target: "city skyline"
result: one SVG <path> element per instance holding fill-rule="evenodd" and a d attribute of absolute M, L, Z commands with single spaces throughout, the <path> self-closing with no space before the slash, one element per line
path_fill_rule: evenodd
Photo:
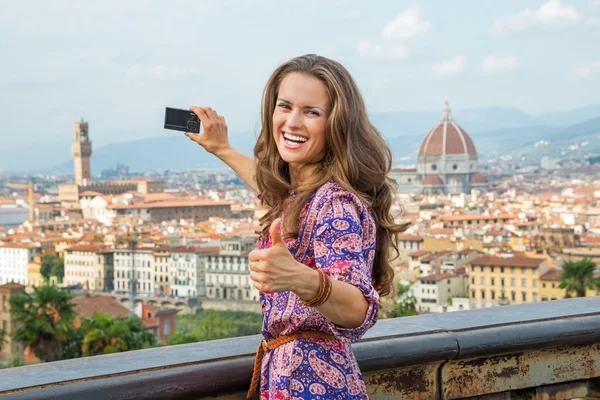
<path fill-rule="evenodd" d="M 600 88 L 600 62 L 594 54 L 594 44 L 600 36 L 600 0 L 527 2 L 508 1 L 501 4 L 455 3 L 453 8 L 413 1 L 379 3 L 370 9 L 358 1 L 338 1 L 328 4 L 310 2 L 301 9 L 292 9 L 271 1 L 217 2 L 208 1 L 198 4 L 154 5 L 142 8 L 133 3 L 104 2 L 92 5 L 55 2 L 34 7 L 11 3 L 0 17 L 1 44 L 7 61 L 0 67 L 0 115 L 4 122 L 0 137 L 4 149 L 21 148 L 31 143 L 43 145 L 71 139 L 71 125 L 81 116 L 93 123 L 95 145 L 102 146 L 111 143 L 167 134 L 161 126 L 165 106 L 187 107 L 192 104 L 209 104 L 226 116 L 231 132 L 256 131 L 262 89 L 271 70 L 288 58 L 312 51 L 341 61 L 355 77 L 372 113 L 406 110 L 436 110 L 442 99 L 448 95 L 456 110 L 494 106 L 520 109 L 533 115 L 597 105 L 595 94 Z"/>

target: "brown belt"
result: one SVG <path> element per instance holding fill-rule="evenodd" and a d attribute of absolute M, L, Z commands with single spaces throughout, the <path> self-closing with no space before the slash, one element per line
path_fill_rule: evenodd
<path fill-rule="evenodd" d="M 251 385 L 247 395 L 247 399 L 252 399 L 254 395 L 258 392 L 260 379 L 262 362 L 265 352 L 268 352 L 282 345 L 297 339 L 312 339 L 337 340 L 337 338 L 332 334 L 320 331 L 301 331 L 286 335 L 283 335 L 268 341 L 263 339 L 258 348 L 255 359 Z"/>

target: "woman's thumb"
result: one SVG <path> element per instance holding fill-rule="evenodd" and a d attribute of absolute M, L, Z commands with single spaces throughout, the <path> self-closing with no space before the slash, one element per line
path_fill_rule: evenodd
<path fill-rule="evenodd" d="M 285 247 L 285 243 L 281 234 L 281 218 L 276 218 L 272 223 L 270 227 L 269 232 L 271 237 L 272 245 L 274 246 L 283 244 Z"/>

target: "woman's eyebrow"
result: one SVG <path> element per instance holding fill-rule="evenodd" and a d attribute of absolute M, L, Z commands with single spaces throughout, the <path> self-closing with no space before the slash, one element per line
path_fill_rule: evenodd
<path fill-rule="evenodd" d="M 323 112 L 325 112 L 326 111 L 322 108 L 318 106 L 315 106 L 311 105 L 309 106 L 305 106 L 302 108 L 307 109 L 318 109 L 322 111 Z M 282 102 L 289 104 L 293 104 L 290 101 L 282 98 L 278 98 L 277 101 Z"/>

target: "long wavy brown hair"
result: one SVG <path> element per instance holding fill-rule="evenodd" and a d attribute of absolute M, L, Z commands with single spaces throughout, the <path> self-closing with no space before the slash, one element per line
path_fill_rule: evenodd
<path fill-rule="evenodd" d="M 379 131 L 369 121 L 364 101 L 358 88 L 350 73 L 339 63 L 325 57 L 309 54 L 292 59 L 278 67 L 271 75 L 263 92 L 262 107 L 262 127 L 254 149 L 256 161 L 256 182 L 260 192 L 261 202 L 266 211 L 260 221 L 263 235 L 267 232 L 272 222 L 279 217 L 285 206 L 286 214 L 284 230 L 286 238 L 297 238 L 299 229 L 299 217 L 303 208 L 310 200 L 316 190 L 332 178 L 343 188 L 353 193 L 372 209 L 377 226 L 376 249 L 372 275 L 372 284 L 382 297 L 389 294 L 393 285 L 394 272 L 391 266 L 391 248 L 398 254 L 396 235 L 405 231 L 409 224 L 405 223 L 398 224 L 390 213 L 396 191 L 396 182 L 388 176 L 392 165 L 392 152 Z M 274 139 L 272 118 L 281 81 L 288 73 L 300 73 L 317 78 L 326 86 L 331 108 L 328 116 L 326 136 L 325 156 L 302 168 L 311 168 L 311 173 L 296 187 L 292 187 L 288 165 L 280 156 Z M 290 190 L 297 194 L 288 200 Z"/>

